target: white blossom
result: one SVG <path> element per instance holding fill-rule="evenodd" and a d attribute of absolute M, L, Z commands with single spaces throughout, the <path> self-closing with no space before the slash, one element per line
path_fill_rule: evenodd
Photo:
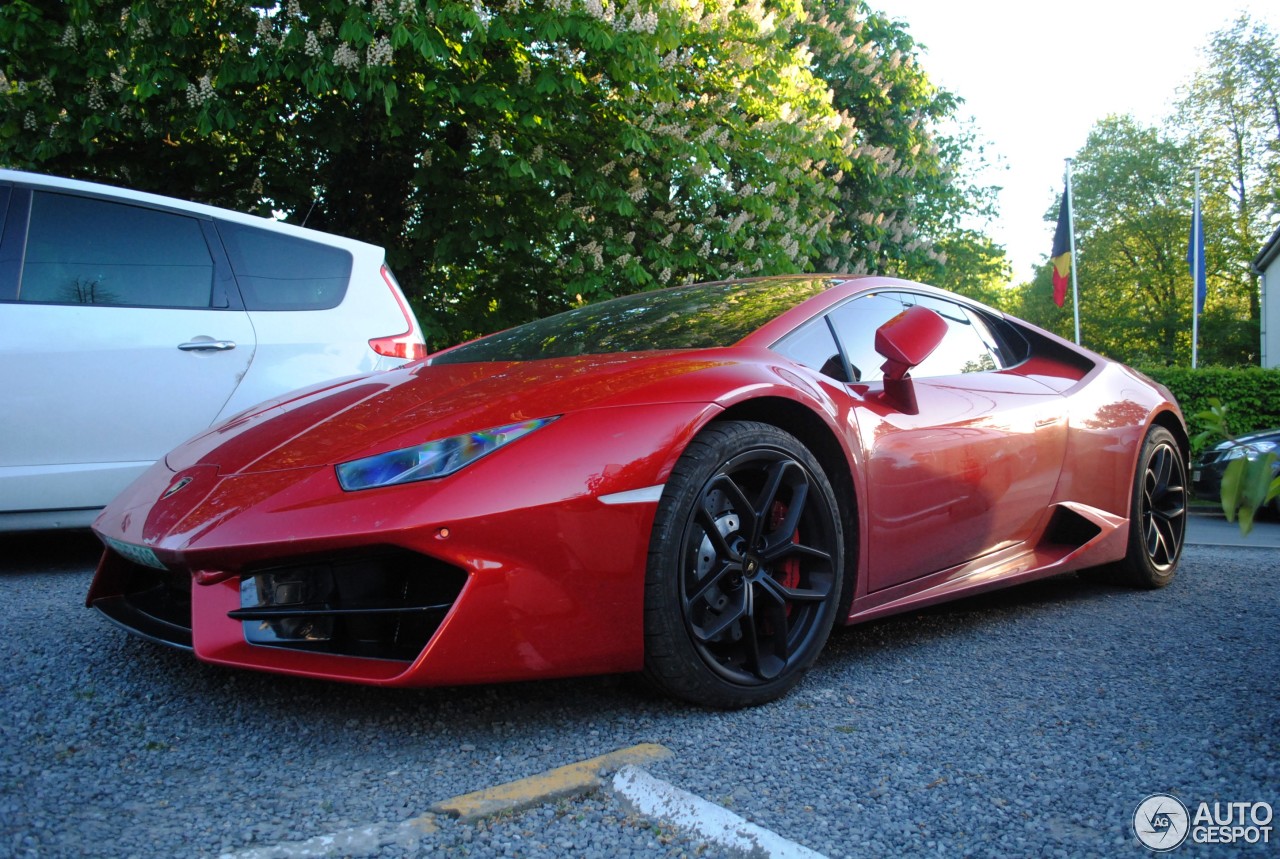
<path fill-rule="evenodd" d="M 335 66 L 346 69 L 355 69 L 359 64 L 359 60 L 358 56 L 348 43 L 342 42 L 335 50 L 332 56 L 332 61 Z"/>
<path fill-rule="evenodd" d="M 216 97 L 212 84 L 210 74 L 206 72 L 196 83 L 188 85 L 186 89 L 186 98 L 189 106 L 200 107 Z"/>
<path fill-rule="evenodd" d="M 367 64 L 372 67 L 389 65 L 393 55 L 393 49 L 390 40 L 387 36 L 380 36 L 367 47 L 366 58 Z"/>
<path fill-rule="evenodd" d="M 375 19 L 385 25 L 392 25 L 395 21 L 395 12 L 390 8 L 390 4 L 384 0 L 373 0 L 371 10 Z"/>

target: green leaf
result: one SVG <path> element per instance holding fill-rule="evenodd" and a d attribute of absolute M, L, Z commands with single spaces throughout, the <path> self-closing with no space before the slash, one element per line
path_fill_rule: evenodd
<path fill-rule="evenodd" d="M 1267 498 L 1269 485 L 1272 480 L 1272 466 L 1276 459 L 1276 453 L 1269 453 L 1264 456 L 1245 460 L 1247 464 L 1242 490 L 1242 503 L 1256 510 Z"/>
<path fill-rule="evenodd" d="M 1228 522 L 1235 521 L 1236 513 L 1240 506 L 1243 487 L 1244 476 L 1247 460 L 1242 457 L 1231 461 L 1225 469 L 1221 485 L 1221 505 Z"/>

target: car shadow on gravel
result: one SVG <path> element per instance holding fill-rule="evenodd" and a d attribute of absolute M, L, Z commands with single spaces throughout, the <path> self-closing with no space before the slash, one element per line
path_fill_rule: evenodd
<path fill-rule="evenodd" d="M 103 546 L 91 531 L 78 529 L 37 532 L 0 533 L 0 575 L 37 572 L 91 572 L 95 569 Z"/>
<path fill-rule="evenodd" d="M 821 659 L 857 658 L 857 651 L 913 646 L 957 635 L 979 634 L 983 628 L 1003 624 L 1013 616 L 1025 617 L 1043 611 L 1056 611 L 1071 604 L 1083 604 L 1141 592 L 1130 588 L 1089 582 L 1072 572 L 881 618 L 851 626 L 839 626 L 834 630 Z"/>

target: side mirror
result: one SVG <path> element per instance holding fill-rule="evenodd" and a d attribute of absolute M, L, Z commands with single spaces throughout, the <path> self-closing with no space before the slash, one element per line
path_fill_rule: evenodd
<path fill-rule="evenodd" d="M 910 370 L 925 360 L 940 344 L 947 331 L 947 323 L 939 314 L 923 306 L 915 305 L 898 314 L 877 329 L 874 343 L 876 351 L 887 359 L 881 368 L 886 382 L 896 382 L 904 379 Z"/>

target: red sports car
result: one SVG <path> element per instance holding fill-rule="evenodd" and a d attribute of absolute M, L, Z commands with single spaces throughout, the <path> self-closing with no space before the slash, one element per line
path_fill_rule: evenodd
<path fill-rule="evenodd" d="M 106 546 L 87 603 L 136 634 L 190 650 L 207 662 L 313 677 L 386 685 L 434 685 L 642 670 L 660 690 L 701 704 L 737 708 L 785 694 L 815 660 L 833 627 L 1076 569 L 1143 587 L 1161 587 L 1173 577 L 1184 537 L 1188 435 L 1169 392 L 1132 370 L 964 298 L 893 278 L 810 275 L 711 283 L 636 294 L 584 307 L 462 345 L 400 369 L 341 380 L 263 404 L 183 444 L 107 507 L 94 526 Z"/>

